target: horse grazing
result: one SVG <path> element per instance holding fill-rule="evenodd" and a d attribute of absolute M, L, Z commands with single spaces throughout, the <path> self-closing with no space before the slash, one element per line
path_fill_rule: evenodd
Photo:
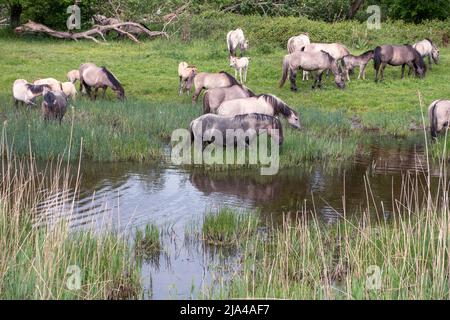
<path fill-rule="evenodd" d="M 429 39 L 427 38 L 423 40 L 418 42 L 413 45 L 413 48 L 417 50 L 422 57 L 423 58 L 428 57 L 429 65 L 431 71 L 432 68 L 432 59 L 436 65 L 437 64 L 439 63 L 439 59 L 440 53 L 439 48 Z"/>
<path fill-rule="evenodd" d="M 126 98 L 125 95 L 124 89 L 121 84 L 115 76 L 108 70 L 104 67 L 98 67 L 92 63 L 86 63 L 81 65 L 79 69 L 80 77 L 80 91 L 83 91 L 83 87 L 85 89 L 89 97 L 94 100 L 96 99 L 99 87 L 103 89 L 103 98 L 105 98 L 105 94 L 108 87 L 115 91 L 118 99 L 123 101 Z M 91 88 L 95 88 L 95 92 L 93 96 L 91 96 Z"/>
<path fill-rule="evenodd" d="M 311 52 L 297 51 L 284 57 L 282 69 L 282 77 L 278 86 L 283 87 L 289 73 L 292 91 L 297 91 L 296 80 L 297 71 L 299 68 L 305 71 L 317 71 L 316 79 L 312 87 L 313 89 L 317 86 L 321 88 L 321 84 L 323 72 L 329 69 L 333 72 L 337 87 L 343 89 L 345 88 L 345 82 L 336 59 L 334 59 L 331 55 L 324 51 L 316 52 Z"/>
<path fill-rule="evenodd" d="M 236 137 L 233 137 L 233 141 L 227 141 L 227 130 L 242 130 L 245 134 L 245 141 L 241 142 L 249 145 L 260 134 L 267 132 L 275 142 L 281 145 L 284 139 L 281 122 L 275 117 L 257 113 L 250 114 L 246 114 L 229 117 L 220 116 L 215 114 L 205 114 L 194 120 L 190 124 L 191 139 L 203 142 L 203 145 L 213 143 L 219 144 L 215 140 L 206 140 L 208 133 L 215 131 L 221 133 L 223 138 L 222 145 L 236 145 Z"/>
<path fill-rule="evenodd" d="M 243 83 L 247 81 L 247 74 L 250 58 L 246 57 L 243 57 L 239 58 L 230 56 L 230 67 L 233 67 L 235 70 L 235 78 L 237 78 L 237 75 L 239 71 L 240 82 Z"/>
<path fill-rule="evenodd" d="M 246 87 L 242 85 L 234 85 L 230 87 L 220 88 L 216 88 L 207 90 L 203 98 L 203 114 L 210 113 L 216 113 L 217 109 L 222 102 L 234 99 L 250 97 L 256 96 L 251 90 Z"/>
<path fill-rule="evenodd" d="M 67 78 L 69 82 L 76 83 L 77 80 L 80 80 L 80 77 L 79 70 L 72 70 L 67 73 Z"/>
<path fill-rule="evenodd" d="M 183 92 L 187 92 L 189 93 L 192 86 L 193 80 L 197 73 L 197 69 L 196 67 L 192 65 L 188 65 L 188 63 L 186 62 L 180 62 L 178 67 L 179 85 L 179 95 L 183 95 Z"/>
<path fill-rule="evenodd" d="M 59 120 L 60 125 L 66 112 L 68 103 L 68 99 L 64 92 L 60 91 L 52 91 L 44 89 L 43 95 L 44 99 L 42 103 L 42 111 L 45 122 L 51 119 Z"/>
<path fill-rule="evenodd" d="M 19 105 L 19 103 L 28 105 L 26 106 L 36 105 L 35 101 L 38 96 L 42 95 L 45 88 L 50 89 L 50 87 L 46 85 L 36 85 L 29 83 L 23 79 L 18 79 L 14 82 L 12 91 L 13 91 L 14 104 L 17 109 Z"/>
<path fill-rule="evenodd" d="M 428 109 L 429 121 L 430 119 L 431 136 L 433 139 L 437 139 L 437 135 L 444 129 L 447 130 L 449 126 L 450 116 L 450 100 L 436 100 L 431 103 Z"/>
<path fill-rule="evenodd" d="M 197 101 L 198 97 L 203 89 L 209 89 L 226 87 L 230 87 L 234 85 L 239 85 L 239 82 L 231 75 L 224 71 L 217 73 L 201 73 L 197 74 L 194 78 L 195 91 L 192 100 L 194 104 Z"/>
<path fill-rule="evenodd" d="M 43 79 L 39 79 L 33 82 L 33 84 L 38 85 L 48 85 L 51 89 L 53 91 L 62 91 L 62 86 L 61 82 L 53 78 L 47 78 Z"/>
<path fill-rule="evenodd" d="M 394 66 L 402 66 L 402 73 L 401 77 L 403 80 L 404 76 L 405 66 L 408 65 L 414 69 L 416 75 L 422 78 L 425 76 L 426 70 L 426 66 L 422 57 L 419 52 L 410 45 L 383 45 L 375 48 L 374 53 L 374 67 L 376 72 L 375 81 L 378 82 L 378 76 L 381 69 L 381 80 L 385 79 L 384 78 L 384 70 L 387 64 Z"/>
<path fill-rule="evenodd" d="M 227 46 L 230 56 L 236 56 L 236 51 L 238 47 L 239 47 L 241 54 L 242 57 L 246 50 L 248 50 L 249 44 L 248 40 L 246 40 L 242 29 L 238 28 L 236 29 L 228 32 L 227 37 Z"/>
<path fill-rule="evenodd" d="M 71 82 L 65 82 L 61 84 L 62 88 L 62 90 L 64 93 L 68 98 L 72 98 L 74 100 L 76 99 L 77 91 L 75 85 Z"/>
<path fill-rule="evenodd" d="M 358 56 L 351 55 L 351 54 L 347 55 L 342 58 L 343 70 L 344 73 L 348 81 L 350 81 L 349 72 L 355 68 L 355 67 L 359 67 L 360 71 L 358 77 L 358 79 L 365 79 L 365 72 L 367 65 L 368 64 L 370 60 L 374 58 L 374 50 L 370 50 Z"/>
<path fill-rule="evenodd" d="M 264 94 L 253 97 L 243 98 L 230 100 L 223 102 L 217 110 L 217 114 L 223 116 L 234 116 L 242 114 L 257 113 L 273 116 L 283 115 L 291 126 L 298 129 L 301 129 L 298 113 L 277 97 L 273 95 Z"/>
<path fill-rule="evenodd" d="M 310 34 L 306 33 L 299 34 L 301 35 L 291 37 L 288 41 L 287 46 L 287 50 L 289 54 L 290 54 L 296 51 L 300 51 L 307 45 L 311 43 L 310 40 L 309 35 Z M 303 71 L 303 76 L 302 81 L 308 80 L 309 78 L 309 73 L 305 71 L 304 73 Z"/>

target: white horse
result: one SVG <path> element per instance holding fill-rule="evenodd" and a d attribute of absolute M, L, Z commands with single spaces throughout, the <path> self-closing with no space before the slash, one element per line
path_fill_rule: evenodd
<path fill-rule="evenodd" d="M 193 83 L 193 80 L 197 73 L 198 72 L 196 67 L 192 65 L 190 65 L 186 62 L 180 62 L 178 67 L 179 85 L 179 95 L 182 95 L 184 91 L 189 93 Z"/>
<path fill-rule="evenodd" d="M 233 30 L 228 32 L 227 37 L 227 46 L 230 56 L 235 56 L 237 48 L 239 47 L 242 56 L 246 50 L 247 50 L 249 45 L 248 40 L 246 40 L 242 29 L 238 28 L 239 29 Z"/>
<path fill-rule="evenodd" d="M 288 41 L 287 46 L 288 53 L 290 54 L 296 51 L 300 51 L 307 45 L 311 43 L 310 40 L 309 35 L 310 34 L 306 33 L 299 34 L 301 35 L 291 37 Z M 305 80 L 309 80 L 309 72 L 305 71 L 303 71 L 303 76 L 302 80 L 305 81 Z"/>
<path fill-rule="evenodd" d="M 22 105 L 25 104 L 29 106 L 36 105 L 35 101 L 36 97 L 42 95 L 44 88 L 50 88 L 46 85 L 36 85 L 29 83 L 23 79 L 16 79 L 13 85 L 13 94 L 15 107 L 17 108 L 20 102 Z"/>
<path fill-rule="evenodd" d="M 235 70 L 235 78 L 237 78 L 237 75 L 239 71 L 240 82 L 244 84 L 247 80 L 247 74 L 250 58 L 246 57 L 239 58 L 230 56 L 230 67 L 233 67 Z"/>
<path fill-rule="evenodd" d="M 71 83 L 76 83 L 77 80 L 80 80 L 80 77 L 79 70 L 72 70 L 67 73 L 67 77 L 68 81 L 73 82 Z"/>
<path fill-rule="evenodd" d="M 61 84 L 62 88 L 62 90 L 66 96 L 71 98 L 74 100 L 76 99 L 77 91 L 75 85 L 71 82 L 65 82 Z"/>
<path fill-rule="evenodd" d="M 450 116 L 450 100 L 434 100 L 430 105 L 428 109 L 428 113 L 430 122 L 430 127 L 431 135 L 433 139 L 437 139 L 437 135 L 443 130 L 447 130 L 449 126 Z"/>
<path fill-rule="evenodd" d="M 436 65 L 437 64 L 439 63 L 439 55 L 440 53 L 438 47 L 429 39 L 427 38 L 423 40 L 418 42 L 413 45 L 413 48 L 416 49 L 423 58 L 428 57 L 430 70 L 432 69 L 432 59 Z"/>

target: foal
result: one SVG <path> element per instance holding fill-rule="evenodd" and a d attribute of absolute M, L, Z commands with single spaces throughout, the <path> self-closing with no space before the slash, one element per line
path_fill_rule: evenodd
<path fill-rule="evenodd" d="M 239 58 L 230 56 L 230 67 L 236 68 L 235 69 L 235 78 L 237 78 L 237 73 L 239 72 L 240 81 L 241 85 L 247 81 L 247 74 L 249 62 L 250 58 L 246 57 Z"/>
<path fill-rule="evenodd" d="M 350 71 L 354 69 L 355 67 L 359 67 L 360 71 L 358 77 L 358 79 L 362 79 L 361 78 L 365 80 L 365 73 L 366 67 L 370 60 L 374 59 L 374 50 L 370 50 L 358 56 L 351 55 L 351 54 L 347 55 L 342 58 L 343 70 L 344 73 L 347 78 L 348 81 L 350 81 L 349 72 Z"/>

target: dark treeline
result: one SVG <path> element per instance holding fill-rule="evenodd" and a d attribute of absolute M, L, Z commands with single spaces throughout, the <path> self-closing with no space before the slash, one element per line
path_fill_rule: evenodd
<path fill-rule="evenodd" d="M 313 20 L 332 22 L 354 19 L 361 21 L 367 19 L 367 6 L 376 5 L 380 6 L 382 20 L 402 20 L 406 22 L 420 23 L 425 20 L 445 20 L 450 9 L 450 0 L 435 0 L 431 1 L 417 0 L 242 0 L 122 0 L 83 0 L 77 3 L 81 7 L 82 21 L 85 27 L 92 22 L 90 18 L 95 12 L 125 20 L 131 20 L 146 23 L 159 23 L 164 22 L 164 17 L 174 12 L 183 5 L 188 4 L 186 12 L 190 14 L 196 14 L 210 10 L 248 15 L 287 16 L 304 17 Z M 13 27 L 29 19 L 57 28 L 64 28 L 68 15 L 66 11 L 69 5 L 74 4 L 78 0 L 0 0 L 0 20 L 8 19 Z"/>

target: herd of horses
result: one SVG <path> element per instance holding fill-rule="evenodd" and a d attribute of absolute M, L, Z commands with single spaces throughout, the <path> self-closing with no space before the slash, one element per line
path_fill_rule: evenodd
<path fill-rule="evenodd" d="M 191 122 L 190 129 L 193 136 L 203 135 L 206 130 L 218 130 L 224 132 L 228 129 L 253 129 L 257 132 L 266 132 L 279 143 L 283 142 L 283 132 L 278 116 L 284 117 L 291 126 L 298 129 L 301 127 L 298 113 L 279 98 L 271 94 L 256 94 L 242 83 L 246 81 L 249 58 L 242 56 L 250 45 L 241 28 L 227 33 L 227 45 L 231 66 L 235 68 L 235 77 L 224 71 L 215 73 L 199 72 L 196 66 L 181 61 L 178 67 L 179 85 L 179 95 L 190 92 L 193 86 L 195 90 L 192 99 L 195 104 L 202 91 L 206 90 L 203 99 L 203 115 Z M 309 73 L 314 73 L 315 77 L 312 88 L 321 88 L 323 72 L 332 73 L 337 87 L 343 90 L 355 68 L 359 68 L 358 79 L 365 79 L 365 71 L 369 61 L 374 60 L 375 81 L 383 80 L 385 67 L 389 65 L 402 67 L 401 77 L 404 78 L 406 65 L 417 77 L 424 78 L 428 68 L 423 59 L 428 56 L 430 70 L 433 63 L 439 64 L 439 48 L 429 39 L 425 39 L 413 45 L 381 45 L 358 56 L 352 55 L 344 45 L 339 43 L 312 43 L 307 32 L 288 39 L 287 47 L 288 53 L 284 58 L 282 64 L 282 74 L 279 86 L 283 86 L 289 76 L 292 91 L 298 91 L 296 80 L 298 70 L 303 73 L 302 81 L 309 81 Z M 44 119 L 58 119 L 60 123 L 66 111 L 69 99 L 75 99 L 77 92 L 74 85 L 76 81 L 80 81 L 80 90 L 94 100 L 98 97 L 98 90 L 103 89 L 103 98 L 108 87 L 116 93 L 119 100 L 125 100 L 124 88 L 116 77 L 105 67 L 99 67 L 92 63 L 84 63 L 76 70 L 69 71 L 67 75 L 68 82 L 61 82 L 53 78 L 39 79 L 31 83 L 23 79 L 16 80 L 12 88 L 16 107 L 20 104 L 35 105 L 36 97 L 43 95 L 42 108 Z M 448 128 L 450 116 L 450 100 L 436 100 L 429 107 L 429 114 L 432 138 L 436 138 L 438 133 Z M 238 70 L 240 75 L 240 82 L 236 79 Z M 241 57 L 236 56 L 239 48 Z"/>

